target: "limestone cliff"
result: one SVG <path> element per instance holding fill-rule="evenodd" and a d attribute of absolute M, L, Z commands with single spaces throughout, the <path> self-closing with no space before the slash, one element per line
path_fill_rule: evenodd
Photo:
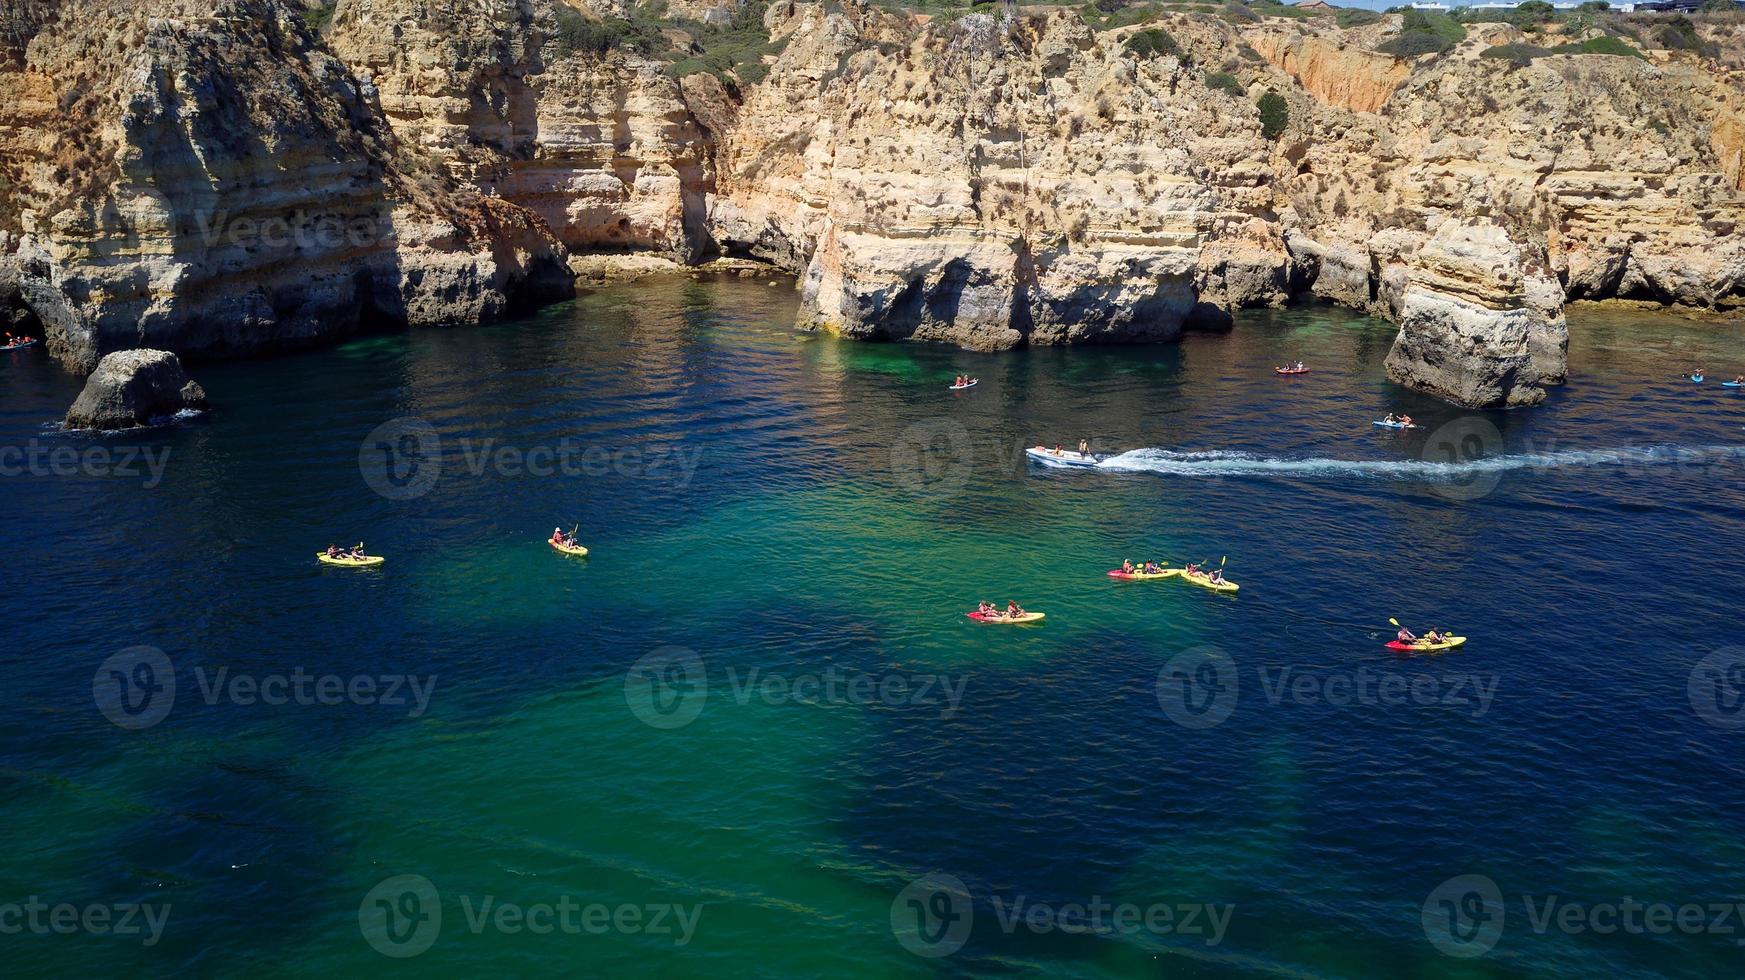
<path fill-rule="evenodd" d="M 341 0 L 318 35 L 285 0 L 15 0 L 0 17 L 0 306 L 10 322 L 38 316 L 62 359 L 87 368 L 102 351 L 145 344 L 186 352 L 230 352 L 319 339 L 376 315 L 412 323 L 489 318 L 520 296 L 544 295 L 565 251 L 644 251 L 690 263 L 721 252 L 771 260 L 800 276 L 804 324 L 859 338 L 942 340 L 968 347 L 1174 339 L 1185 327 L 1228 327 L 1235 309 L 1313 295 L 1372 311 L 1401 325 L 1388 368 L 1396 379 L 1469 405 L 1531 405 L 1565 375 L 1566 301 L 1618 299 L 1709 312 L 1745 310 L 1745 72 L 1736 25 L 1705 22 L 1676 46 L 1652 44 L 1650 27 L 1620 22 L 1626 56 L 1579 53 L 1594 24 L 1549 39 L 1502 24 L 1476 24 L 1447 52 L 1404 59 L 1382 53 L 1407 25 L 1398 15 L 1342 30 L 1333 18 L 1153 11 L 1109 20 L 1088 8 L 1045 7 L 934 17 L 850 1 L 687 0 L 655 8 L 625 0 Z"/>
<path fill-rule="evenodd" d="M 105 352 L 146 346 L 216 356 L 301 344 L 352 331 L 367 317 L 406 323 L 473 322 L 502 314 L 518 298 L 563 292 L 562 249 L 534 213 L 414 173 L 382 121 L 371 90 L 313 38 L 300 15 L 271 0 L 44 0 L 9 38 L 8 57 L 0 65 L 0 303 L 40 323 L 49 351 L 71 367 L 88 371 Z"/>

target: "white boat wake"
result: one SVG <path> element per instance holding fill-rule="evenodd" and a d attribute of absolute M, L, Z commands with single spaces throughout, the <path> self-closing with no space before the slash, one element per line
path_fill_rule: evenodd
<path fill-rule="evenodd" d="M 1534 452 L 1450 462 L 1427 460 L 1350 460 L 1326 458 L 1278 458 L 1237 451 L 1180 452 L 1151 448 L 1134 450 L 1102 460 L 1098 469 L 1188 477 L 1349 477 L 1435 481 L 1462 480 L 1479 474 L 1586 467 L 1633 467 L 1646 468 L 1734 465 L 1745 460 L 1745 446 L 1694 446 L 1656 445 L 1610 449 Z"/>

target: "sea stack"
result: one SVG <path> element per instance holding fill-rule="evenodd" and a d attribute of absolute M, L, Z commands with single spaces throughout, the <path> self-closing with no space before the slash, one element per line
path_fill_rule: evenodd
<path fill-rule="evenodd" d="M 66 416 L 66 425 L 71 428 L 117 429 L 138 426 L 185 409 L 206 407 L 206 395 L 200 386 L 188 378 L 175 354 L 162 350 L 137 349 L 111 353 L 103 357 Z"/>

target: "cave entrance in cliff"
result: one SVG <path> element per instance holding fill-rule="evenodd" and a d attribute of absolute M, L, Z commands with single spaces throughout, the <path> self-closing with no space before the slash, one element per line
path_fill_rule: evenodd
<path fill-rule="evenodd" d="M 4 295 L 0 295 L 0 330 L 15 337 L 27 337 L 43 341 L 44 337 L 43 324 L 35 309 L 16 290 Z"/>

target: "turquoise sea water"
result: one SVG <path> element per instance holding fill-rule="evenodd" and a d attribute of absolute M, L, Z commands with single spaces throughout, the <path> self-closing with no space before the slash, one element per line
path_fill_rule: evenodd
<path fill-rule="evenodd" d="M 1245 315 L 1235 331 L 1167 346 L 979 354 L 796 335 L 793 292 L 756 282 L 669 279 L 610 288 L 513 324 L 366 337 L 327 351 L 194 369 L 216 409 L 173 426 L 108 437 L 53 429 L 78 385 L 29 352 L 0 364 L 0 428 L 14 615 L 4 622 L 4 782 L 12 845 L 0 852 L 0 927 L 8 973 L 657 975 L 1470 976 L 1711 975 L 1737 967 L 1745 919 L 1707 914 L 1741 897 L 1740 548 L 1745 539 L 1745 393 L 1677 380 L 1698 364 L 1716 380 L 1745 370 L 1738 327 L 1580 311 L 1572 319 L 1571 382 L 1533 412 L 1465 413 L 1391 385 L 1381 371 L 1393 328 L 1331 308 Z M 1122 558 L 1226 561 L 1239 595 L 1106 578 Z M 1460 652 L 1402 660 L 1384 651 L 1390 616 L 1471 636 Z M 1086 438 L 1117 458 L 1094 473 L 1026 466 L 1022 447 Z M 1609 906 L 1703 907 L 1702 928 L 1605 930 Z M 1035 627 L 982 627 L 962 617 L 981 598 L 1047 612 Z M 86 913 L 139 905 L 166 916 L 155 938 L 105 929 Z M 324 569 L 313 552 L 362 538 L 381 570 Z M 565 559 L 543 544 L 554 525 L 577 526 L 591 556 Z M 1388 411 L 1411 412 L 1426 428 L 1394 434 L 1369 425 Z M 63 935 L 31 899 L 80 914 Z M 1276 379 L 1271 366 L 1301 358 L 1313 374 Z M 959 371 L 982 378 L 973 392 L 944 390 Z"/>

